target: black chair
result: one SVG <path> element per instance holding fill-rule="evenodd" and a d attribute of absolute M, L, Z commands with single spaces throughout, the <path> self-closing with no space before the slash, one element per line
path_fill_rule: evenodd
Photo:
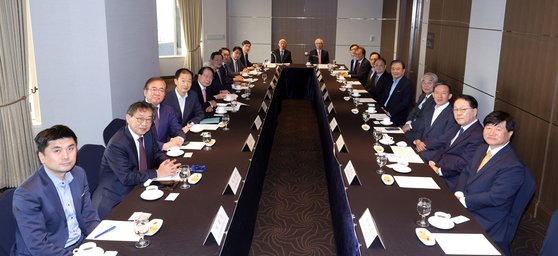
<path fill-rule="evenodd" d="M 2 194 L 2 198 L 0 198 L 0 247 L 0 255 L 10 255 L 11 248 L 15 242 L 16 222 L 13 214 L 12 207 L 13 196 L 15 188 L 5 190 Z"/>
<path fill-rule="evenodd" d="M 100 166 L 104 151 L 105 147 L 101 145 L 87 144 L 81 147 L 78 152 L 77 160 L 76 165 L 77 165 L 85 169 L 86 174 L 91 194 L 94 192 L 98 184 L 100 173 Z"/>
<path fill-rule="evenodd" d="M 105 145 L 106 146 L 112 137 L 118 130 L 126 125 L 126 121 L 123 119 L 116 118 L 110 122 L 106 127 L 103 132 L 103 137 Z"/>
<path fill-rule="evenodd" d="M 553 256 L 558 255 L 558 245 L 557 240 L 558 242 L 558 210 L 555 210 L 551 218 L 543 244 L 540 254 L 540 256 Z"/>

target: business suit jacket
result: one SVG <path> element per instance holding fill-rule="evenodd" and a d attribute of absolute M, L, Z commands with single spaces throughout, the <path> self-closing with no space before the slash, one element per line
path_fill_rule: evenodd
<path fill-rule="evenodd" d="M 167 93 L 162 103 L 169 106 L 173 109 L 179 123 L 183 126 L 187 125 L 190 120 L 195 123 L 199 123 L 205 116 L 204 112 L 199 102 L 197 94 L 193 90 L 188 91 L 188 95 L 185 100 L 185 105 L 183 114 L 181 112 L 180 107 L 176 93 L 176 89 Z"/>
<path fill-rule="evenodd" d="M 232 79 L 229 81 L 227 80 L 226 71 L 224 67 L 222 65 L 222 67 L 216 70 L 215 69 L 213 80 L 211 85 L 215 90 L 215 91 L 219 92 L 222 90 L 227 90 L 231 91 L 232 89 Z"/>
<path fill-rule="evenodd" d="M 240 57 L 240 61 L 245 67 L 249 67 L 253 66 L 253 62 L 252 64 L 249 60 L 248 54 L 246 54 L 247 59 L 246 57 L 245 59 L 245 56 L 243 52 Z"/>
<path fill-rule="evenodd" d="M 364 57 L 358 68 L 358 70 L 352 70 L 353 66 L 356 61 L 357 60 L 351 60 L 351 69 L 349 73 L 351 76 L 351 78 L 356 78 L 362 85 L 366 85 L 367 81 L 369 77 L 368 76 L 371 69 L 372 68 L 370 62 L 365 58 Z"/>
<path fill-rule="evenodd" d="M 198 81 L 198 76 L 196 76 L 192 82 L 192 86 L 190 91 L 194 91 L 196 93 L 198 101 L 202 107 L 202 110 L 205 110 L 208 106 L 209 108 L 210 104 L 209 101 L 211 100 L 215 100 L 214 95 L 216 94 L 212 87 L 210 86 L 206 87 L 206 101 L 204 101 L 203 97 L 202 90 Z"/>
<path fill-rule="evenodd" d="M 68 238 L 68 230 L 64 210 L 55 186 L 48 176 L 43 166 L 40 169 L 21 184 L 14 193 L 13 202 L 13 210 L 17 225 L 15 237 L 16 241 L 10 255 L 72 255 L 73 246 L 63 249 Z M 83 237 L 76 245 L 86 236 L 90 234 L 100 222 L 97 212 L 91 203 L 91 197 L 85 172 L 80 166 L 74 166 L 70 171 L 74 179 L 69 183 L 74 205 L 76 218 L 82 233 Z"/>
<path fill-rule="evenodd" d="M 419 139 L 426 144 L 427 150 L 418 153 L 424 161 L 429 161 L 440 150 L 454 137 L 459 126 L 455 121 L 453 114 L 453 109 L 452 104 L 449 104 L 439 115 L 433 123 L 432 120 L 434 112 L 434 107 L 427 109 L 421 121 L 416 123 L 416 127 L 410 132 L 407 132 L 406 135 L 411 143 L 418 138 Z"/>
<path fill-rule="evenodd" d="M 308 57 L 308 62 L 310 62 L 312 64 L 319 64 L 318 61 L 318 53 L 317 49 L 313 49 L 315 50 L 310 51 Z M 322 49 L 321 52 L 321 63 L 324 64 L 328 64 L 329 62 L 329 55 L 327 51 Z"/>
<path fill-rule="evenodd" d="M 158 129 L 156 126 L 154 121 L 151 128 L 157 136 L 157 142 L 162 149 L 163 144 L 169 141 L 173 137 L 179 136 L 185 139 L 185 134 L 182 130 L 182 126 L 178 121 L 177 117 L 173 110 L 170 106 L 159 104 L 159 118 Z"/>
<path fill-rule="evenodd" d="M 520 199 L 524 201 L 530 199 L 534 191 L 534 183 L 530 172 L 522 162 L 509 143 L 496 154 L 477 172 L 477 169 L 486 153 L 488 145 L 480 146 L 471 160 L 468 166 L 461 174 L 458 181 L 457 190 L 464 193 L 467 208 L 479 224 L 495 242 L 501 245 L 511 242 L 508 233 L 510 233 L 510 223 L 518 221 L 521 215 L 513 217 L 511 213 L 516 200 Z M 523 191 L 524 183 L 533 187 Z M 525 194 L 519 194 L 520 189 Z"/>
<path fill-rule="evenodd" d="M 461 127 L 458 126 L 453 132 L 453 137 L 450 137 L 448 142 L 445 144 L 444 148 L 440 150 L 430 159 L 435 162 L 438 167 L 442 169 L 442 175 L 449 189 L 454 192 L 457 185 L 457 182 L 461 173 L 467 166 L 475 153 L 480 146 L 485 145 L 483 137 L 483 126 L 477 121 L 473 124 L 459 136 L 456 139 L 453 144 L 450 145 L 452 139 L 458 132 Z"/>
<path fill-rule="evenodd" d="M 236 76 L 241 74 L 240 73 L 245 67 L 240 60 L 241 59 L 237 60 L 238 68 L 238 72 L 235 72 L 233 59 L 231 57 L 230 61 L 224 63 L 224 67 L 226 70 L 226 77 L 229 78 L 231 83 L 232 83 L 232 79 Z"/>
<path fill-rule="evenodd" d="M 390 90 L 393 83 L 393 80 L 387 86 L 381 98 L 381 102 L 385 109 L 390 113 L 392 122 L 396 125 L 400 126 L 404 124 L 409 111 L 409 107 L 412 101 L 413 97 L 413 87 L 410 80 L 403 75 L 394 90 L 389 102 L 385 103 L 388 99 Z"/>
<path fill-rule="evenodd" d="M 275 49 L 274 51 L 273 49 L 273 54 L 271 54 L 271 62 L 274 63 L 292 63 L 292 60 L 291 53 L 289 50 L 285 49 L 284 50 L 283 60 L 282 58 L 281 60 L 280 51 L 279 49 Z"/>
<path fill-rule="evenodd" d="M 377 83 L 375 80 L 377 79 L 375 79 L 378 74 L 373 74 L 374 70 L 373 72 L 372 68 L 367 76 L 367 81 L 364 85 L 366 89 L 375 101 L 376 100 L 380 105 L 384 105 L 381 101 L 381 97 L 386 89 L 386 87 L 391 86 L 391 84 L 393 80 L 392 75 L 385 71 L 379 77 Z"/>
<path fill-rule="evenodd" d="M 411 125 L 413 125 L 412 123 L 422 116 L 421 115 L 425 110 L 430 108 L 434 106 L 435 104 L 434 100 L 433 99 L 433 95 L 427 98 L 425 102 L 423 103 L 422 108 L 419 108 L 419 105 L 423 100 L 426 96 L 426 94 L 422 93 L 416 103 L 414 107 L 409 114 L 407 118 L 407 121 L 411 121 Z"/>
<path fill-rule="evenodd" d="M 98 210 L 99 216 L 102 220 L 109 214 L 113 207 L 119 204 L 135 186 L 142 183 L 151 178 L 157 177 L 156 170 L 159 166 L 166 158 L 165 154 L 158 145 L 156 138 L 152 130 L 148 131 L 144 136 L 144 146 L 146 155 L 147 169 L 143 171 L 139 169 L 138 151 L 134 139 L 127 125 L 118 131 L 111 139 L 107 145 L 101 163 L 99 184 L 93 195 L 93 204 Z"/>

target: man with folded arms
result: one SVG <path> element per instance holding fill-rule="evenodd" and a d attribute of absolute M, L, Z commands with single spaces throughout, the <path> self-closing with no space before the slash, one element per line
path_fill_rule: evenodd
<path fill-rule="evenodd" d="M 155 107 L 153 126 L 154 132 L 157 136 L 157 140 L 159 145 L 163 150 L 167 150 L 172 147 L 177 147 L 181 146 L 185 138 L 185 134 L 181 126 L 178 121 L 173 109 L 169 106 L 161 104 L 165 96 L 166 84 L 162 78 L 158 77 L 152 77 L 145 82 L 144 90 L 145 101 L 151 104 Z"/>
<path fill-rule="evenodd" d="M 452 96 L 450 86 L 444 82 L 439 82 L 434 87 L 433 95 L 435 104 L 434 108 L 427 109 L 420 121 L 416 123 L 415 127 L 412 131 L 405 134 L 411 143 L 412 142 L 415 146 L 417 151 L 423 160 L 427 161 L 431 160 L 436 153 L 443 148 L 446 143 L 454 136 L 458 126 L 457 125 L 453 116 L 453 107 L 449 101 Z"/>
<path fill-rule="evenodd" d="M 273 51 L 271 55 L 271 62 L 274 63 L 292 63 L 292 59 L 290 51 L 286 49 L 287 45 L 287 41 L 284 39 L 280 39 L 278 43 L 278 48 L 274 50 Z"/>
<path fill-rule="evenodd" d="M 411 131 L 413 122 L 420 118 L 424 110 L 433 107 L 435 104 L 432 95 L 434 86 L 438 81 L 438 77 L 435 73 L 428 72 L 423 75 L 423 77 L 421 81 L 421 85 L 422 93 L 417 101 L 417 103 L 411 111 L 404 126 L 401 129 L 405 132 Z"/>
<path fill-rule="evenodd" d="M 85 172 L 81 167 L 75 166 L 78 147 L 76 134 L 68 127 L 61 125 L 56 125 L 38 133 L 35 139 L 39 159 L 42 164 L 39 170 L 22 183 L 16 190 L 13 197 L 13 211 L 16 222 L 15 244 L 12 248 L 11 255 L 72 255 L 72 250 L 83 241 L 85 237 L 91 233 L 100 221 L 96 210 L 91 204 L 90 193 Z"/>
<path fill-rule="evenodd" d="M 453 114 L 456 121 L 460 126 L 458 130 L 454 132 L 453 138 L 446 144 L 444 148 L 436 153 L 429 162 L 429 166 L 440 176 L 444 178 L 445 182 L 450 190 L 454 191 L 461 171 L 465 168 L 476 151 L 481 145 L 485 144 L 482 135 L 483 128 L 477 119 L 478 107 L 478 103 L 474 97 L 467 95 L 462 95 L 456 99 L 453 105 Z"/>
<path fill-rule="evenodd" d="M 325 64 L 329 63 L 329 55 L 327 51 L 322 49 L 324 48 L 323 47 L 324 43 L 322 38 L 316 38 L 315 41 L 315 49 L 309 52 L 308 58 L 308 62 L 312 64 Z"/>
<path fill-rule="evenodd" d="M 102 160 L 100 168 L 100 179 L 99 184 L 93 195 L 93 206 L 97 208 L 100 218 L 103 219 L 110 213 L 113 208 L 121 202 L 136 185 L 142 184 L 147 180 L 152 178 L 174 176 L 180 164 L 175 162 L 176 160 L 169 160 L 159 146 L 157 142 L 156 136 L 151 128 L 154 116 L 154 111 L 152 105 L 146 102 L 136 102 L 131 105 L 128 110 L 126 116 L 127 125 L 116 132 L 107 145 Z"/>
<path fill-rule="evenodd" d="M 193 73 L 189 70 L 185 68 L 176 70 L 174 82 L 176 86 L 175 90 L 167 93 L 162 103 L 169 106 L 173 109 L 178 121 L 183 127 L 183 132 L 187 133 L 191 127 L 191 123 L 199 123 L 205 116 L 200 103 L 199 103 L 196 92 L 190 90 L 192 85 Z"/>
<path fill-rule="evenodd" d="M 528 201 L 533 195 L 535 188 L 534 180 L 531 174 L 512 147 L 510 140 L 514 132 L 515 122 L 508 113 L 501 111 L 495 111 L 487 115 L 484 121 L 483 138 L 488 145 L 480 146 L 462 172 L 459 178 L 455 195 L 460 202 L 466 207 L 478 223 L 505 253 L 509 256 L 509 246 L 522 213 Z"/>
<path fill-rule="evenodd" d="M 387 114 L 395 125 L 403 125 L 408 114 L 409 107 L 412 101 L 414 93 L 413 92 L 413 87 L 410 80 L 404 76 L 405 70 L 405 64 L 400 60 L 393 60 L 390 65 L 391 73 L 393 79 L 380 98 L 379 103 L 383 112 Z"/>

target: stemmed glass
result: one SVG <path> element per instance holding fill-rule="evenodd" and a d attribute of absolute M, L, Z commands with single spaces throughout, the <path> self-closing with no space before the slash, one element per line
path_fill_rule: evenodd
<path fill-rule="evenodd" d="M 420 216 L 421 216 L 421 220 L 419 220 L 415 223 L 421 227 L 427 227 L 430 225 L 426 222 L 425 217 L 429 215 L 431 211 L 431 200 L 428 198 L 424 197 L 420 197 L 418 200 L 417 206 L 417 210 Z"/>
<path fill-rule="evenodd" d="M 228 124 L 230 120 L 230 116 L 227 114 L 223 114 L 222 119 L 221 119 L 225 126 L 223 129 L 224 131 L 228 131 L 229 130 L 228 125 Z"/>
<path fill-rule="evenodd" d="M 202 135 L 204 146 L 205 144 L 204 150 L 207 151 L 211 150 L 211 144 L 212 136 L 210 132 L 204 132 Z"/>
<path fill-rule="evenodd" d="M 362 113 L 362 116 L 364 124 L 368 124 L 367 123 L 370 118 L 369 114 L 365 111 L 365 112 Z"/>
<path fill-rule="evenodd" d="M 135 223 L 134 230 L 135 234 L 139 235 L 140 237 L 139 241 L 135 243 L 135 247 L 138 248 L 144 248 L 150 245 L 150 241 L 145 239 L 144 237 L 146 233 L 147 233 L 149 229 L 148 224 L 148 218 L 143 217 L 137 218 L 139 219 L 134 220 L 134 225 Z"/>
<path fill-rule="evenodd" d="M 267 73 L 263 72 L 265 73 L 262 73 L 262 76 L 263 82 L 265 85 L 267 77 Z"/>
<path fill-rule="evenodd" d="M 374 130 L 373 134 L 376 141 L 375 145 L 379 145 L 379 141 L 383 138 L 383 133 L 381 131 L 374 129 Z"/>
<path fill-rule="evenodd" d="M 179 168 L 179 176 L 183 182 L 183 183 L 180 187 L 180 189 L 189 189 L 190 187 L 190 185 L 186 183 L 191 174 L 191 167 L 188 165 L 184 165 Z"/>
<path fill-rule="evenodd" d="M 382 168 L 382 167 L 386 165 L 387 161 L 387 156 L 383 153 L 377 153 L 376 159 L 378 166 L 379 164 L 379 169 L 375 172 L 378 174 L 383 174 L 385 173 Z"/>
<path fill-rule="evenodd" d="M 356 97 L 353 98 L 353 102 L 355 106 L 356 109 L 360 104 L 360 99 Z"/>
<path fill-rule="evenodd" d="M 237 112 L 238 110 L 237 105 L 238 107 L 238 103 L 236 99 L 233 99 L 231 103 L 232 111 L 233 112 Z"/>
<path fill-rule="evenodd" d="M 244 89 L 244 91 L 246 98 L 244 99 L 249 100 L 250 100 L 251 91 L 252 90 L 248 87 Z"/>

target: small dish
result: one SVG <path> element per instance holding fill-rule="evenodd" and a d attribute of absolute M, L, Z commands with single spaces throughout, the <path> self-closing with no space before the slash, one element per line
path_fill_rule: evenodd
<path fill-rule="evenodd" d="M 150 201 L 159 199 L 160 198 L 164 195 L 164 192 L 161 190 L 147 190 L 143 192 L 142 193 L 140 196 L 142 199 Z"/>
<path fill-rule="evenodd" d="M 192 173 L 190 177 L 188 179 L 188 183 L 193 185 L 198 183 L 201 179 L 202 178 L 202 174 L 200 173 Z"/>
<path fill-rule="evenodd" d="M 381 123 L 381 124 L 386 126 L 391 125 L 394 123 L 390 121 L 389 123 L 383 121 L 379 123 Z"/>
<path fill-rule="evenodd" d="M 436 244 L 435 238 L 433 236 L 430 232 L 430 231 L 424 228 L 416 228 L 415 231 L 417 237 L 424 245 L 428 246 L 432 246 Z"/>
<path fill-rule="evenodd" d="M 393 168 L 396 172 L 403 173 L 410 173 L 412 171 L 409 167 L 405 165 L 395 164 L 394 166 L 393 164 Z"/>
<path fill-rule="evenodd" d="M 455 225 L 455 224 L 452 220 L 448 218 L 444 218 L 436 216 L 432 216 L 428 218 L 428 222 L 433 226 L 439 229 L 446 230 L 452 229 Z"/>
<path fill-rule="evenodd" d="M 216 143 L 216 140 L 214 139 L 212 139 L 209 144 L 208 146 L 211 147 Z"/>
<path fill-rule="evenodd" d="M 144 235 L 148 236 L 152 236 L 156 233 L 158 232 L 161 227 L 163 223 L 163 220 L 161 219 L 152 219 L 148 224 L 149 228 L 147 233 Z"/>
<path fill-rule="evenodd" d="M 394 141 L 392 140 L 387 140 L 384 138 L 382 138 L 379 142 L 385 145 L 389 145 L 394 144 Z"/>
<path fill-rule="evenodd" d="M 408 144 L 404 141 L 400 141 L 396 143 L 396 146 L 401 147 L 406 147 L 407 145 Z"/>
<path fill-rule="evenodd" d="M 371 127 L 367 124 L 363 124 L 362 126 L 361 124 L 361 128 L 365 131 L 368 131 L 370 128 Z"/>
<path fill-rule="evenodd" d="M 194 124 L 190 129 L 189 131 L 196 133 L 203 131 L 203 129 L 201 125 L 199 124 Z"/>
<path fill-rule="evenodd" d="M 381 176 L 382 182 L 386 185 L 390 186 L 393 185 L 394 181 L 394 179 L 392 175 L 388 174 L 382 174 Z"/>
<path fill-rule="evenodd" d="M 374 149 L 377 153 L 381 153 L 384 152 L 384 148 L 380 145 L 374 145 L 373 149 L 374 147 Z"/>
<path fill-rule="evenodd" d="M 377 113 L 377 112 L 374 108 L 373 110 L 367 109 L 366 112 L 372 114 Z"/>
<path fill-rule="evenodd" d="M 179 149 L 174 149 L 176 150 L 171 150 L 167 151 L 167 153 L 166 154 L 171 157 L 176 157 L 180 156 L 184 154 L 184 151 Z"/>
<path fill-rule="evenodd" d="M 350 99 L 350 97 L 348 96 L 346 96 L 342 98 L 346 101 L 349 101 Z"/>
<path fill-rule="evenodd" d="M 358 114 L 358 108 L 355 108 L 351 109 L 351 112 L 354 114 Z"/>

